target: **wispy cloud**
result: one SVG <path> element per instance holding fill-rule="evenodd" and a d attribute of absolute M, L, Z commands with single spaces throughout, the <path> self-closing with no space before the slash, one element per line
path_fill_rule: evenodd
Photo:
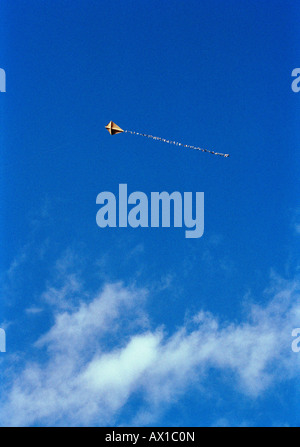
<path fill-rule="evenodd" d="M 122 416 L 122 410 L 132 397 L 138 397 L 139 404 L 133 417 L 125 423 L 154 423 L 158 412 L 180 399 L 191 386 L 204 383 L 209 384 L 208 372 L 212 370 L 221 371 L 223 379 L 230 374 L 232 378 L 232 386 L 237 392 L 255 399 L 275 384 L 289 380 L 300 373 L 300 365 L 291 349 L 290 329 L 299 324 L 300 311 L 299 294 L 299 280 L 287 281 L 274 277 L 266 294 L 267 302 L 264 306 L 255 304 L 250 305 L 248 316 L 241 323 L 221 321 L 209 312 L 200 311 L 171 334 L 161 327 L 152 327 L 144 309 L 148 294 L 147 290 L 134 287 L 125 287 L 122 283 L 106 284 L 100 292 L 93 295 L 84 292 L 84 300 L 71 309 L 54 308 L 55 321 L 51 328 L 35 342 L 35 347 L 44 352 L 46 359 L 27 363 L 21 371 L 17 371 L 4 400 L 2 395 L 1 424 L 19 426 L 39 424 L 52 425 L 114 425 Z"/>

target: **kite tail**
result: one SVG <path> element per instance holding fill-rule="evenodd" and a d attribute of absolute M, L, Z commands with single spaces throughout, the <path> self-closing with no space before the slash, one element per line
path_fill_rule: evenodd
<path fill-rule="evenodd" d="M 138 135 L 142 136 L 156 140 L 164 142 L 169 144 L 173 144 L 177 146 L 180 146 L 209 153 L 212 154 L 222 156 L 226 158 L 229 157 L 229 154 L 225 154 L 216 152 L 211 150 L 205 149 L 198 147 L 193 146 L 184 144 L 177 142 L 165 139 L 160 137 L 156 137 L 151 135 L 146 134 L 128 130 L 124 130 L 125 133 L 129 133 L 134 135 Z"/>

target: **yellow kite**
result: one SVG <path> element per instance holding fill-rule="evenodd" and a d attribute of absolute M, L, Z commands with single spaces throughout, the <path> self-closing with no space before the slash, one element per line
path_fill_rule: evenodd
<path fill-rule="evenodd" d="M 111 120 L 107 126 L 105 126 L 107 130 L 108 130 L 111 135 L 113 135 L 124 132 L 119 126 L 112 121 Z"/>
<path fill-rule="evenodd" d="M 121 129 L 119 126 L 112 121 L 110 121 L 108 125 L 104 127 L 109 131 L 109 132 L 112 136 L 113 135 L 124 132 L 125 133 L 129 133 L 135 135 L 139 135 L 156 140 L 182 147 L 189 148 L 216 155 L 222 156 L 226 158 L 229 157 L 229 154 L 219 153 L 214 151 L 193 146 L 184 144 L 169 140 L 159 137 L 157 137 L 150 135 L 133 131 Z"/>

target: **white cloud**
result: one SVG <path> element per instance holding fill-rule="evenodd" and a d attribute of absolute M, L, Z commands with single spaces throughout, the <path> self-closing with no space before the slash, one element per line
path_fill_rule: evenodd
<path fill-rule="evenodd" d="M 106 285 L 101 293 L 97 294 L 90 302 L 86 296 L 87 302 L 81 302 L 77 310 L 59 312 L 56 314 L 55 323 L 48 333 L 43 336 L 37 341 L 36 345 L 40 347 L 44 345 L 50 350 L 64 352 L 84 350 L 87 346 L 96 343 L 96 339 L 108 333 L 111 336 L 117 332 L 124 323 L 129 315 L 126 313 L 131 311 L 130 317 L 137 326 L 138 321 L 140 325 L 146 324 L 146 319 L 141 311 L 141 307 L 146 295 L 146 291 L 141 289 L 137 290 L 133 288 L 124 288 L 121 283 L 111 285 Z M 134 304 L 138 306 L 133 310 Z M 127 324 L 131 324 L 128 318 Z"/>
<path fill-rule="evenodd" d="M 54 306 L 59 308 L 64 309 L 72 308 L 74 296 L 78 295 L 81 291 L 81 284 L 76 275 L 74 274 L 70 274 L 65 277 L 61 286 L 57 286 L 49 285 L 42 295 L 42 299 L 47 303 Z"/>
<path fill-rule="evenodd" d="M 209 384 L 209 373 L 212 369 L 222 372 L 222 377 L 231 376 L 232 386 L 236 391 L 255 398 L 274 384 L 295 377 L 300 371 L 299 358 L 291 350 L 291 329 L 300 325 L 299 281 L 285 281 L 273 277 L 272 286 L 268 292 L 269 298 L 266 305 L 251 305 L 244 322 L 221 322 L 213 314 L 201 311 L 172 334 L 168 334 L 160 327 L 151 330 L 143 309 L 147 291 L 136 288 L 125 287 L 121 284 L 107 284 L 102 291 L 94 296 L 90 296 L 85 292 L 83 301 L 75 308 L 67 310 L 56 309 L 54 325 L 36 343 L 37 349 L 45 349 L 46 361 L 28 362 L 22 371 L 16 374 L 0 411 L 0 419 L 3 425 L 25 426 L 38 423 L 46 425 L 114 425 L 124 406 L 132 396 L 139 396 L 140 407 L 132 419 L 140 423 L 153 423 L 157 411 L 178 399 L 193 385 Z"/>

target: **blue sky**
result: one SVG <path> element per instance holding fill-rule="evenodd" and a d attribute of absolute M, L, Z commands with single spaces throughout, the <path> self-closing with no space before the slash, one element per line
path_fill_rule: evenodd
<path fill-rule="evenodd" d="M 1 123 L 1 307 L 0 326 L 7 331 L 7 352 L 1 354 L 0 420 L 7 425 L 154 425 L 158 426 L 267 425 L 299 425 L 299 388 L 300 356 L 291 351 L 291 329 L 300 326 L 299 280 L 299 127 L 300 93 L 293 93 L 291 71 L 299 65 L 299 7 L 295 1 L 157 1 L 54 1 L 4 0 L 0 7 L 1 22 L 0 67 L 6 69 L 7 91 L 0 96 Z M 182 228 L 99 228 L 96 224 L 96 196 L 102 191 L 118 193 L 118 184 L 127 183 L 129 192 L 176 191 L 205 191 L 205 232 L 200 239 L 186 239 Z M 111 119 L 125 129 L 142 132 L 230 154 L 226 159 L 125 134 L 111 137 L 104 127 Z"/>

